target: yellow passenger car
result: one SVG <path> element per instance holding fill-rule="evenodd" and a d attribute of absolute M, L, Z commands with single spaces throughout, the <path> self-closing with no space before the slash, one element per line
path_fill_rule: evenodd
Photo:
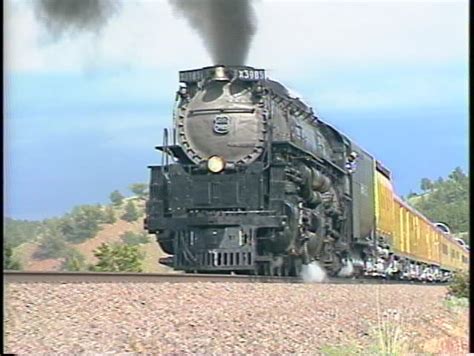
<path fill-rule="evenodd" d="M 384 239 L 390 246 L 391 251 L 397 256 L 428 266 L 436 266 L 445 271 L 464 270 L 468 268 L 469 251 L 463 244 L 450 235 L 438 229 L 436 225 L 396 195 L 389 174 L 375 167 L 375 202 L 376 224 L 376 235 Z"/>

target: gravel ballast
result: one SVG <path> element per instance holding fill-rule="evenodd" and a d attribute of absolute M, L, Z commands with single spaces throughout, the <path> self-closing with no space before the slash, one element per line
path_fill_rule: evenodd
<path fill-rule="evenodd" d="M 358 345 L 369 348 L 375 344 L 376 329 L 388 320 L 397 327 L 413 351 L 424 352 L 468 353 L 468 310 L 454 311 L 445 306 L 446 288 L 442 286 L 394 285 L 271 284 L 239 283 L 155 283 L 85 284 L 7 283 L 5 291 L 5 352 L 20 354 L 55 353 L 102 353 L 147 352 L 155 354 L 211 353 L 216 354 L 319 354 L 332 345 Z"/>

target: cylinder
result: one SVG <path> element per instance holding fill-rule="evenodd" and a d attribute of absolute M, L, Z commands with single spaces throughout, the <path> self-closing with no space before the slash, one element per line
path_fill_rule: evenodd
<path fill-rule="evenodd" d="M 312 191 L 310 194 L 309 198 L 307 200 L 307 204 L 310 208 L 314 208 L 322 202 L 322 198 L 320 193 L 315 191 Z"/>
<path fill-rule="evenodd" d="M 311 167 L 312 179 L 312 189 L 316 191 L 321 192 L 323 193 L 328 191 L 330 187 L 331 183 L 329 178 L 325 176 L 315 169 Z"/>

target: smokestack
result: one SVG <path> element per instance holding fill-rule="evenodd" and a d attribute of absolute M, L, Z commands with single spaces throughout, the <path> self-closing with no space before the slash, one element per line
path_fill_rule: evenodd
<path fill-rule="evenodd" d="M 249 0 L 169 0 L 171 4 L 178 14 L 183 16 L 195 30 L 199 33 L 212 57 L 214 64 L 233 65 L 244 65 L 247 57 L 251 42 L 256 30 L 256 22 L 254 12 Z"/>
<path fill-rule="evenodd" d="M 71 33 L 83 31 L 92 31 L 97 32 L 105 25 L 112 15 L 116 13 L 121 5 L 117 0 L 37 0 L 35 3 L 35 12 L 37 17 L 45 26 L 52 36 L 56 38 L 67 32 Z"/>

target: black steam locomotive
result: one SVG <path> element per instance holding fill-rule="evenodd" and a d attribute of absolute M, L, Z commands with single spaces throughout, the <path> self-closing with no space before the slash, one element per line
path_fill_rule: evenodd
<path fill-rule="evenodd" d="M 266 78 L 265 71 L 245 66 L 227 66 L 217 65 L 179 73 L 180 86 L 176 96 L 173 129 L 164 131 L 163 145 L 156 148 L 163 153 L 161 166 L 151 166 L 150 198 L 147 203 L 146 230 L 157 235 L 157 240 L 164 251 L 173 256 L 167 261 L 174 269 L 190 272 L 227 272 L 269 275 L 298 275 L 303 265 L 317 260 L 330 274 L 336 274 L 350 261 L 357 272 L 375 247 L 374 226 L 374 168 L 378 163 L 369 155 L 337 130 L 321 120 L 308 106 L 277 82 Z"/>

